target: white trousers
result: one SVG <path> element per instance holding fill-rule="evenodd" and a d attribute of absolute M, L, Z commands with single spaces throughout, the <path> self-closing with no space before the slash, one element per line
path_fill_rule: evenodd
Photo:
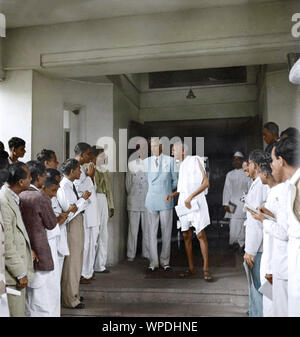
<path fill-rule="evenodd" d="M 99 232 L 99 227 L 87 227 L 85 221 L 84 224 L 84 244 L 83 261 L 82 270 L 81 274 L 84 278 L 89 279 L 93 276 L 94 270 L 94 264 L 95 260 L 96 252 L 97 237 Z"/>
<path fill-rule="evenodd" d="M 231 218 L 230 220 L 229 229 L 230 227 L 229 240 L 229 244 L 231 245 L 235 243 L 238 243 L 240 247 L 243 247 L 245 244 L 245 227 L 244 225 L 245 219 L 241 218 Z"/>
<path fill-rule="evenodd" d="M 107 256 L 108 240 L 108 234 L 107 225 L 109 216 L 108 211 L 108 205 L 106 195 L 101 193 L 97 193 L 98 208 L 99 214 L 99 220 L 100 224 L 98 228 L 98 232 L 96 244 L 96 250 L 94 268 L 95 271 L 102 271 L 106 269 Z"/>
<path fill-rule="evenodd" d="M 127 257 L 134 259 L 136 255 L 137 245 L 137 241 L 139 228 L 139 224 L 141 221 L 142 233 L 142 256 L 149 259 L 150 254 L 149 253 L 149 248 L 148 227 L 148 223 L 147 218 L 146 211 L 132 211 L 128 210 L 129 224 L 128 229 L 127 252 Z"/>
<path fill-rule="evenodd" d="M 287 317 L 288 315 L 288 282 L 287 280 L 279 279 L 274 274 L 273 276 L 273 290 L 272 288 L 273 296 L 273 309 L 274 317 Z"/>
<path fill-rule="evenodd" d="M 159 266 L 158 256 L 157 237 L 158 227 L 160 222 L 161 227 L 162 243 L 162 248 L 160 256 L 160 265 L 164 267 L 165 266 L 169 265 L 171 246 L 172 223 L 173 221 L 173 209 L 167 209 L 169 210 L 155 211 L 151 211 L 147 210 L 149 233 L 150 262 L 149 267 L 154 268 Z"/>

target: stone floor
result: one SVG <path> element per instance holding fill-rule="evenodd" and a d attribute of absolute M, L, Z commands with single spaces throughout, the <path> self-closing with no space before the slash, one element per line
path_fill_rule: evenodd
<path fill-rule="evenodd" d="M 85 309 L 62 309 L 62 316 L 68 317 L 72 316 L 81 317 L 87 316 L 102 317 L 139 317 L 224 317 L 247 317 L 248 292 L 246 279 L 242 264 L 242 257 L 228 249 L 227 240 L 222 239 L 218 241 L 208 235 L 209 239 L 211 271 L 214 277 L 214 282 L 208 283 L 202 277 L 201 267 L 197 268 L 196 277 L 180 279 L 177 275 L 186 269 L 186 261 L 183 243 L 179 248 L 177 242 L 173 242 L 171 263 L 173 270 L 171 275 L 163 271 L 158 271 L 156 276 L 147 276 L 146 271 L 148 261 L 140 257 L 131 262 L 125 260 L 114 266 L 109 268 L 111 272 L 107 274 L 96 274 L 96 279 L 90 284 L 80 286 L 80 295 L 84 297 Z M 195 263 L 201 264 L 200 248 L 198 243 L 195 239 L 194 248 Z"/>

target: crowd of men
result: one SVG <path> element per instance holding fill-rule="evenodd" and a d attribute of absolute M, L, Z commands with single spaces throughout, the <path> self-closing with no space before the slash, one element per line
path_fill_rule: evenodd
<path fill-rule="evenodd" d="M 8 141 L 9 155 L 4 149 L 4 145 L 0 142 L 0 208 L 1 238 L 0 303 L 0 316 L 26 317 L 60 317 L 61 307 L 80 309 L 84 308 L 84 298 L 79 295 L 79 285 L 91 283 L 96 273 L 110 273 L 106 268 L 107 256 L 107 226 L 108 218 L 114 215 L 114 206 L 108 173 L 105 169 L 105 156 L 103 148 L 92 147 L 86 143 L 78 143 L 74 150 L 74 158 L 67 159 L 61 166 L 61 172 L 57 170 L 59 164 L 55 151 L 44 149 L 37 155 L 37 159 L 24 163 L 19 160 L 26 152 L 24 139 L 13 137 Z"/>
<path fill-rule="evenodd" d="M 25 141 L 14 136 L 9 142 L 9 155 L 0 142 L 0 222 L 1 226 L 0 255 L 0 316 L 60 316 L 61 307 L 81 309 L 85 307 L 84 300 L 79 293 L 79 284 L 90 284 L 95 278 L 95 273 L 110 273 L 106 267 L 108 235 L 107 222 L 114 213 L 114 205 L 104 149 L 84 143 L 78 143 L 74 150 L 74 158 L 67 159 L 57 170 L 59 164 L 54 151 L 45 149 L 37 155 L 37 159 L 24 163 L 18 160 L 25 155 Z M 223 204 L 230 219 L 230 246 L 237 249 L 244 257 L 244 264 L 249 284 L 249 316 L 300 316 L 300 178 L 299 131 L 292 127 L 279 134 L 278 126 L 271 122 L 264 125 L 263 134 L 267 147 L 265 151 L 253 150 L 246 158 L 240 150 L 234 153 L 234 170 L 227 174 L 223 194 Z M 129 161 L 126 178 L 128 225 L 127 260 L 133 262 L 136 256 L 139 226 L 142 226 L 142 256 L 149 260 L 148 273 L 152 273 L 160 267 L 166 272 L 171 270 L 170 261 L 174 198 L 179 195 L 176 210 L 178 218 L 177 227 L 183 234 L 188 265 L 188 269 L 177 276 L 185 278 L 195 274 L 192 249 L 193 231 L 198 239 L 203 259 L 203 279 L 208 282 L 214 280 L 209 268 L 208 247 L 205 229 L 211 222 L 205 195 L 210 184 L 202 157 L 189 155 L 187 146 L 179 141 L 173 145 L 172 156 L 164 155 L 160 140 L 154 137 L 151 141 L 151 155 L 139 148 L 134 159 Z M 157 239 L 159 224 L 161 228 L 162 248 L 158 257 Z"/>
<path fill-rule="evenodd" d="M 269 122 L 264 125 L 263 132 L 263 138 L 267 146 L 265 151 L 257 150 L 252 150 L 247 158 L 239 151 L 234 154 L 234 169 L 227 174 L 223 194 L 223 204 L 230 219 L 230 239 L 229 243 L 233 249 L 243 255 L 249 290 L 249 317 L 289 317 L 300 316 L 300 221 L 300 156 L 299 147 L 300 135 L 298 129 L 291 127 L 285 130 L 279 135 L 279 129 L 277 123 Z"/>

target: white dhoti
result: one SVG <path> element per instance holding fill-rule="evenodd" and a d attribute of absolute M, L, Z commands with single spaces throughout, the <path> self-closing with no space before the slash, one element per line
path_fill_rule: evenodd
<path fill-rule="evenodd" d="M 169 265 L 171 245 L 172 224 L 173 220 L 173 209 L 167 209 L 169 210 L 155 211 L 151 211 L 147 210 L 148 223 L 149 229 L 149 241 L 150 259 L 150 263 L 149 267 L 154 268 L 159 267 L 158 255 L 157 240 L 157 236 L 159 221 L 161 226 L 162 244 L 162 248 L 160 256 L 160 265 L 164 267 Z"/>
<path fill-rule="evenodd" d="M 62 273 L 64 261 L 65 259 L 65 255 L 60 255 L 62 254 L 58 253 L 58 259 L 59 267 L 60 281 L 61 279 Z"/>
<path fill-rule="evenodd" d="M 273 290 L 272 288 L 273 294 L 273 316 L 276 317 L 287 317 L 288 315 L 288 281 L 283 279 L 278 278 L 276 275 L 273 275 Z"/>
<path fill-rule="evenodd" d="M 245 218 L 232 218 L 230 219 L 229 228 L 230 229 L 229 236 L 229 244 L 231 245 L 235 243 L 238 243 L 240 247 L 243 247 L 245 244 L 245 225 L 244 227 Z"/>
<path fill-rule="evenodd" d="M 0 295 L 0 317 L 10 317 L 8 303 L 7 295 L 6 293 L 2 295 Z"/>
<path fill-rule="evenodd" d="M 94 272 L 94 264 L 96 253 L 96 248 L 97 238 L 99 231 L 99 220 L 98 207 L 98 203 L 95 191 L 93 189 L 90 199 L 91 202 L 85 211 L 84 216 L 84 246 L 83 259 L 82 272 L 81 274 L 84 278 L 89 279 L 91 278 Z M 90 190 L 94 187 L 92 186 Z"/>
<path fill-rule="evenodd" d="M 128 231 L 127 252 L 127 257 L 133 259 L 135 258 L 136 254 L 137 246 L 137 242 L 139 227 L 141 221 L 142 233 L 142 256 L 148 259 L 150 255 L 149 250 L 148 226 L 146 211 L 128 211 L 129 221 Z"/>
<path fill-rule="evenodd" d="M 197 200 L 197 202 L 199 206 L 199 210 L 194 211 L 189 213 L 185 216 L 181 217 L 178 223 L 178 229 L 181 228 L 181 231 L 185 231 L 189 230 L 190 227 L 194 227 L 195 229 L 196 234 L 198 234 L 206 227 L 210 224 L 210 219 L 209 215 L 208 208 L 205 196 L 202 192 L 192 200 Z M 188 193 L 180 192 L 179 198 L 178 201 L 178 205 L 185 205 L 185 200 L 190 196 Z"/>
<path fill-rule="evenodd" d="M 66 225 L 65 223 L 61 225 L 60 226 L 60 234 L 57 238 L 57 243 L 58 259 L 59 269 L 60 281 L 61 279 L 62 273 L 65 256 L 67 256 L 70 254 L 67 241 L 67 232 Z"/>
<path fill-rule="evenodd" d="M 261 285 L 265 283 L 266 282 L 268 282 L 265 277 L 266 274 L 272 274 L 272 257 L 273 243 L 273 239 L 268 233 L 264 233 L 263 236 L 264 249 L 261 257 L 260 270 L 260 279 Z M 273 300 L 269 299 L 267 296 L 263 295 L 263 317 L 272 317 L 274 316 L 273 311 L 274 313 L 273 306 Z M 272 287 L 272 292 L 273 290 L 273 285 Z"/>
<path fill-rule="evenodd" d="M 100 272 L 106 269 L 107 256 L 108 240 L 108 232 L 107 225 L 109 216 L 108 211 L 108 205 L 106 195 L 101 193 L 97 193 L 98 208 L 99 216 L 99 226 L 97 232 L 98 232 L 96 244 L 96 252 L 95 257 L 94 270 Z"/>
<path fill-rule="evenodd" d="M 27 317 L 60 317 L 61 302 L 60 281 L 60 270 L 57 249 L 57 237 L 61 234 L 58 225 L 53 230 L 49 231 L 47 230 L 48 241 L 51 251 L 54 267 L 53 271 L 36 271 L 33 282 L 29 283 L 27 288 L 25 305 Z"/>
<path fill-rule="evenodd" d="M 300 239 L 289 236 L 288 249 L 288 317 L 300 317 Z"/>

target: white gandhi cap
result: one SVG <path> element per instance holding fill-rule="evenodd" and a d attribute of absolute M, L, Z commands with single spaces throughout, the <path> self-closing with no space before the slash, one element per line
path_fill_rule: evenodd
<path fill-rule="evenodd" d="M 245 156 L 239 151 L 238 151 L 234 153 L 234 157 L 239 157 L 243 158 Z"/>

